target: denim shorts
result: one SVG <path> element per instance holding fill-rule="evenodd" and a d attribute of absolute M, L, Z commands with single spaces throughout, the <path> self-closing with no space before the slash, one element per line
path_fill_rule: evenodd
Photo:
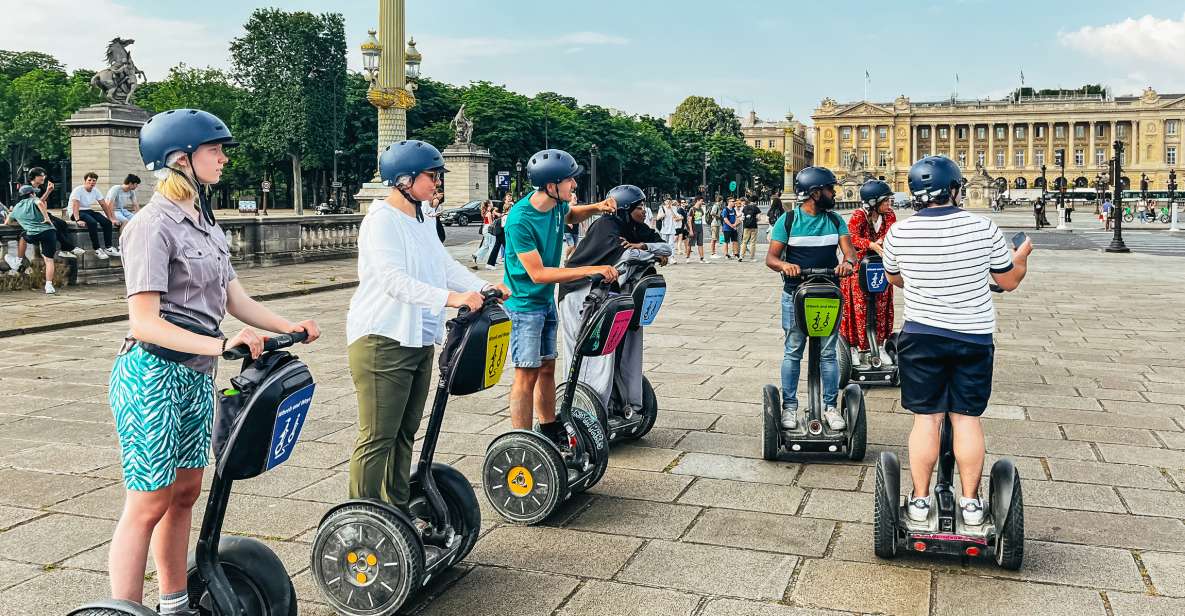
<path fill-rule="evenodd" d="M 578 242 L 578 235 L 570 233 L 565 233 L 563 238 L 565 245 L 570 246 L 575 246 Z"/>
<path fill-rule="evenodd" d="M 544 361 L 557 359 L 557 337 L 558 315 L 556 305 L 551 302 L 547 308 L 530 311 L 518 311 L 506 310 L 512 325 L 510 342 L 511 350 L 511 362 L 515 368 L 539 368 Z"/>

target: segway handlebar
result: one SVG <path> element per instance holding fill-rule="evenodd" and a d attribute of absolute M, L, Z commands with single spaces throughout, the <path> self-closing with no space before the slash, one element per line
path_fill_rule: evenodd
<path fill-rule="evenodd" d="M 480 292 L 483 298 L 483 309 L 491 304 L 503 299 L 501 292 L 495 288 L 489 288 Z M 472 311 L 466 306 L 461 306 L 458 310 L 457 317 L 461 319 L 467 319 L 470 315 Z"/>
<path fill-rule="evenodd" d="M 605 277 L 600 274 L 595 274 L 588 277 L 592 287 L 597 287 L 605 282 Z M 618 272 L 619 276 L 624 275 L 629 265 L 629 262 L 622 262 L 613 266 Z"/>
<path fill-rule="evenodd" d="M 263 350 L 264 353 L 288 347 L 305 341 L 308 337 L 307 332 L 294 332 L 270 337 L 265 340 Z M 248 345 L 238 345 L 225 351 L 222 355 L 223 359 L 229 360 L 244 359 L 250 357 L 250 351 Z"/>
<path fill-rule="evenodd" d="M 1004 289 L 998 285 L 994 283 L 989 283 L 989 288 L 991 292 L 996 293 L 1003 293 Z"/>
<path fill-rule="evenodd" d="M 787 276 L 787 278 L 793 279 L 797 279 L 815 276 L 823 276 L 838 277 L 838 275 L 833 268 L 802 268 L 798 276 Z"/>

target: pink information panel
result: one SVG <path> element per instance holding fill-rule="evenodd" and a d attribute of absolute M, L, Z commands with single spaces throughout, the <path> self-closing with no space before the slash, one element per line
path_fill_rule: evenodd
<path fill-rule="evenodd" d="M 602 354 L 607 355 L 613 353 L 623 338 L 634 313 L 633 309 L 619 311 L 615 314 L 613 322 L 611 326 L 607 342 Z"/>

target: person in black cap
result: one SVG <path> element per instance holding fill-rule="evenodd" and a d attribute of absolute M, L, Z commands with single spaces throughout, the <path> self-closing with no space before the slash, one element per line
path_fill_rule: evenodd
<path fill-rule="evenodd" d="M 35 189 L 32 185 L 21 186 L 18 194 L 21 199 L 7 216 L 4 225 L 20 225 L 25 235 L 26 241 L 39 247 L 45 266 L 45 294 L 50 295 L 57 293 L 52 283 L 55 274 L 54 259 L 58 249 L 55 229 L 49 220 L 48 214 L 40 209 Z"/>

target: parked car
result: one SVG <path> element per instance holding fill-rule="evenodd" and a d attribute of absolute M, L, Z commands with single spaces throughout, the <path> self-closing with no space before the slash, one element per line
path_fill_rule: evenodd
<path fill-rule="evenodd" d="M 472 201 L 460 207 L 448 210 L 440 214 L 439 218 L 442 223 L 447 226 L 466 226 L 473 222 L 481 222 L 482 218 L 481 211 L 481 207 L 482 201 Z"/>

